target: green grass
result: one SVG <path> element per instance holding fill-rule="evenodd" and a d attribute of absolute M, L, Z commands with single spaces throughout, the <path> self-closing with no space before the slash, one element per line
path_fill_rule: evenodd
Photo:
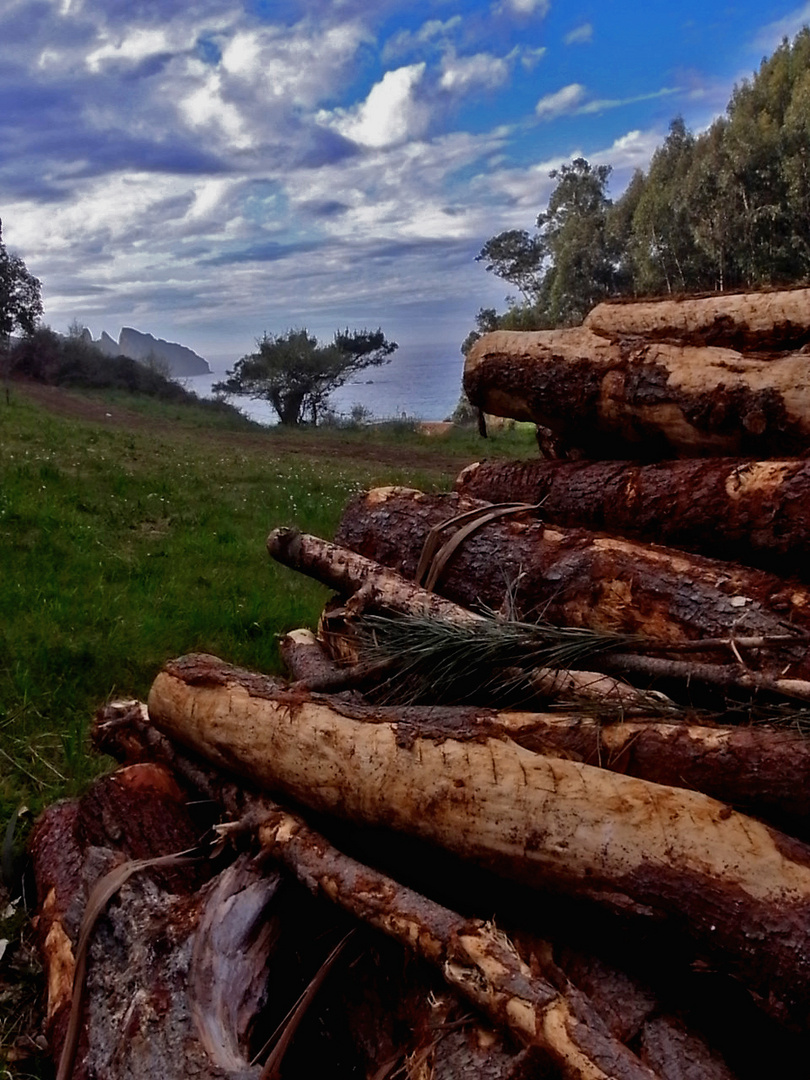
<path fill-rule="evenodd" d="M 278 671 L 277 636 L 292 627 L 314 624 L 328 592 L 322 587 L 272 562 L 263 546 L 268 532 L 278 525 L 293 525 L 330 537 L 351 494 L 379 483 L 403 483 L 424 488 L 449 488 L 459 468 L 483 454 L 531 454 L 530 432 L 508 432 L 483 444 L 472 433 L 439 440 L 391 429 L 286 432 L 236 424 L 232 431 L 223 429 L 223 419 L 157 401 L 146 404 L 150 423 L 123 429 L 45 414 L 17 391 L 0 404 L 0 827 L 22 802 L 36 811 L 53 799 L 78 792 L 106 764 L 88 753 L 87 733 L 94 711 L 111 697 L 144 695 L 165 660 L 190 651 L 209 651 L 232 662 L 268 672 Z M 131 408 L 138 402 L 117 396 L 104 399 Z"/>

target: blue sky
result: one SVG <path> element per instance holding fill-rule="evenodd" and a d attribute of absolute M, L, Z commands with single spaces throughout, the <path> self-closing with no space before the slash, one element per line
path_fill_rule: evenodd
<path fill-rule="evenodd" d="M 387 0 L 377 3 L 354 0 L 4 0 L 0 6 L 0 211 L 5 241 L 42 280 L 46 322 L 61 331 L 75 318 L 98 334 L 128 325 L 187 344 L 215 361 L 236 360 L 263 334 L 303 325 L 326 338 L 339 326 L 380 326 L 401 344 L 455 354 L 481 305 L 502 307 L 507 289 L 473 260 L 487 238 L 507 228 L 530 228 L 554 185 L 547 173 L 577 155 L 613 166 L 612 191 L 618 196 L 635 168 L 645 168 L 676 114 L 697 132 L 724 109 L 735 82 L 752 75 L 763 57 L 810 20 L 810 3 L 694 0 L 633 4 L 610 0 Z"/>

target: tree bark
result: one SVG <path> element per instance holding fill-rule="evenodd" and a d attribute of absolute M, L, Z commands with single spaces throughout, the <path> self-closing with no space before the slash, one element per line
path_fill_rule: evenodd
<path fill-rule="evenodd" d="M 726 347 L 743 352 L 799 349 L 810 341 L 810 288 L 725 294 L 667 300 L 604 302 L 592 309 L 583 322 L 584 327 L 604 337 L 640 336 L 652 340 L 668 340 L 690 345 Z"/>
<path fill-rule="evenodd" d="M 639 1055 L 664 1080 L 733 1080 L 722 1058 L 692 1028 L 688 990 L 674 998 L 683 1019 L 671 1015 L 673 996 L 669 993 L 670 1007 L 661 1000 L 660 987 L 671 991 L 672 972 L 661 969 L 661 957 L 655 965 L 658 989 L 616 967 L 616 962 L 581 951 L 582 926 L 575 918 L 569 928 L 554 923 L 552 940 L 539 939 L 536 932 L 516 931 L 518 950 L 534 972 L 541 971 L 557 990 L 565 991 L 571 982 L 589 998 L 615 1039 L 639 1049 Z M 426 992 L 418 980 L 406 980 L 400 966 L 378 966 L 378 975 L 363 997 L 378 1001 L 384 1012 L 365 1010 L 352 1026 L 353 1038 L 359 1045 L 371 1044 L 366 1052 L 370 1063 L 394 1059 L 396 1042 L 388 1027 L 406 1021 L 413 1030 L 421 1027 L 420 1016 L 428 1030 L 423 1039 L 436 1080 L 457 1076 L 466 1080 L 480 1073 L 489 1080 L 506 1080 L 514 1074 L 514 1080 L 525 1080 L 528 1074 L 521 1064 L 522 1055 L 509 1055 L 481 1031 L 461 1030 L 445 1023 L 444 1017 L 453 1007 L 442 1001 L 438 1017 L 434 1006 L 425 1017 Z M 199 796 L 222 803 L 228 817 L 255 830 L 278 810 L 266 797 L 254 795 L 198 759 L 193 759 L 149 724 L 146 707 L 138 703 L 114 703 L 98 712 L 93 737 L 99 749 L 123 761 L 150 760 L 165 764 Z M 732 1040 L 742 1058 L 754 1060 L 764 1047 L 741 1040 L 736 1029 Z M 611 939 L 611 952 L 626 959 L 622 945 Z M 566 938 L 580 942 L 579 949 L 566 942 Z M 392 991 L 390 1001 L 385 990 L 390 982 Z M 740 1075 L 757 1075 L 756 1068 Z"/>
<path fill-rule="evenodd" d="M 482 604 L 496 610 L 505 604 L 513 606 L 527 621 L 540 616 L 554 624 L 641 635 L 655 641 L 678 642 L 737 637 L 781 637 L 778 646 L 750 651 L 745 658 L 752 669 L 806 681 L 810 673 L 807 634 L 810 629 L 810 592 L 764 572 L 659 547 L 573 529 L 549 527 L 529 513 L 488 522 L 455 552 L 437 586 L 444 596 L 469 609 Z M 356 497 L 347 505 L 336 535 L 337 543 L 410 577 L 416 570 L 424 540 L 433 527 L 476 505 L 476 501 L 455 495 L 428 495 L 409 489 L 384 487 Z M 798 636 L 794 647 L 783 639 L 793 632 Z M 695 659 L 717 660 L 716 653 Z"/>
<path fill-rule="evenodd" d="M 90 932 L 87 984 L 80 1011 L 71 1016 L 72 996 L 81 992 L 83 962 L 77 947 L 83 913 L 96 885 L 125 859 L 153 858 L 195 845 L 197 835 L 187 813 L 186 798 L 169 772 L 160 765 L 147 763 L 131 765 L 97 782 L 79 803 L 60 803 L 48 809 L 38 823 L 31 844 L 40 908 L 38 936 L 49 981 L 48 1038 L 56 1058 L 75 1035 L 77 1046 L 62 1063 L 59 1075 L 76 1079 L 98 1076 L 118 1080 L 149 1076 L 258 1079 L 261 1069 L 249 1067 L 247 1027 L 263 1001 L 265 965 L 272 940 L 272 923 L 265 912 L 279 880 L 243 863 L 229 868 L 206 886 L 193 868 L 184 872 L 144 870 L 130 878 Z"/>
<path fill-rule="evenodd" d="M 584 328 L 534 332 L 498 331 L 482 336 L 471 349 L 465 362 L 464 389 L 472 405 L 489 412 L 535 423 L 552 431 L 562 450 L 591 458 L 643 458 L 649 460 L 675 456 L 750 455 L 764 458 L 800 454 L 810 448 L 810 357 L 799 352 L 771 360 L 748 357 L 729 349 L 672 345 L 629 338 L 613 341 Z"/>
<path fill-rule="evenodd" d="M 171 663 L 155 680 L 148 700 L 150 718 L 165 734 L 215 763 L 319 811 L 417 836 L 526 884 L 560 890 L 649 914 L 666 915 L 713 957 L 722 957 L 734 974 L 761 997 L 765 1008 L 785 1022 L 806 1026 L 810 1015 L 810 849 L 704 795 L 650 783 L 572 761 L 540 756 L 503 739 L 487 738 L 472 723 L 469 738 L 448 737 L 440 726 L 425 734 L 386 720 L 355 719 L 352 708 L 289 693 L 272 680 L 233 668 L 211 657 L 193 656 Z"/>
<path fill-rule="evenodd" d="M 415 950 L 423 957 L 441 968 L 447 982 L 501 1027 L 511 1031 L 524 1045 L 536 1047 L 565 1080 L 654 1080 L 655 1074 L 611 1034 L 586 997 L 569 986 L 563 994 L 538 972 L 532 973 L 505 935 L 481 920 L 467 920 L 374 870 L 345 856 L 296 816 L 282 810 L 259 828 L 259 841 L 316 895 L 325 895 L 355 915 Z"/>
<path fill-rule="evenodd" d="M 455 489 L 463 495 L 495 502 L 510 499 L 542 504 L 538 514 L 547 523 L 591 529 L 666 545 L 763 568 L 785 576 L 810 577 L 810 462 L 799 460 L 757 462 L 724 458 L 677 460 L 645 465 L 629 462 L 553 462 L 536 459 L 524 461 L 478 462 L 466 467 L 456 480 Z"/>

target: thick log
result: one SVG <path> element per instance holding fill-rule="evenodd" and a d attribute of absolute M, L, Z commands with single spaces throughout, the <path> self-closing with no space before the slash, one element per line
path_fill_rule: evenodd
<path fill-rule="evenodd" d="M 779 637 L 779 646 L 749 651 L 744 657 L 753 669 L 770 670 L 784 678 L 806 680 L 810 671 L 807 636 L 810 626 L 810 591 L 766 573 L 668 549 L 574 529 L 548 526 L 529 513 L 490 521 L 457 549 L 436 586 L 445 597 L 469 609 L 482 604 L 496 610 L 505 604 L 513 605 L 527 621 L 541 616 L 554 624 L 641 635 L 656 641 L 679 642 L 736 637 Z M 456 495 L 429 495 L 405 488 L 382 488 L 358 496 L 346 506 L 336 537 L 338 543 L 407 577 L 414 575 L 425 539 L 433 527 L 476 505 L 475 501 Z M 798 633 L 795 647 L 783 639 L 792 633 Z"/>
<path fill-rule="evenodd" d="M 564 930 L 556 921 L 553 942 L 519 930 L 515 939 L 521 956 L 528 961 L 533 973 L 540 971 L 559 990 L 565 992 L 571 982 L 589 998 L 615 1039 L 639 1048 L 640 1057 L 664 1080 L 728 1080 L 732 1077 L 720 1056 L 664 1006 L 659 992 L 602 958 L 590 955 L 557 939 Z M 145 706 L 135 702 L 111 704 L 98 712 L 93 738 L 101 750 L 123 761 L 152 760 L 166 764 L 201 796 L 221 803 L 231 818 L 255 829 L 275 817 L 279 808 L 265 797 L 250 794 L 198 759 L 193 760 L 150 725 Z M 378 965 L 364 968 L 365 1001 L 379 1002 L 383 1009 L 363 1010 L 368 1022 L 359 1024 L 355 1013 L 350 1014 L 354 1043 L 364 1046 L 369 1063 L 394 1060 L 397 1042 L 388 1029 L 391 1022 L 419 1029 L 428 993 L 418 979 L 405 979 L 401 966 Z M 437 994 L 434 986 L 430 995 L 431 1006 L 427 1034 L 420 1042 L 429 1049 L 435 1080 L 457 1075 L 469 1080 L 481 1067 L 488 1080 L 504 1080 L 512 1074 L 509 1055 L 479 1028 L 471 1040 L 470 1032 L 447 1026 L 443 1017 L 453 999 Z M 756 1058 L 759 1043 L 752 1045 L 736 1031 L 733 1040 L 743 1059 Z M 672 972 L 660 971 L 660 957 L 656 966 L 659 984 L 671 990 Z M 682 1016 L 689 1014 L 689 995 L 686 990 L 676 1001 Z M 517 1080 L 525 1078 L 520 1055 L 511 1057 Z M 582 926 L 574 918 L 570 932 L 574 941 L 582 936 Z M 379 985 L 380 977 L 392 986 L 387 991 Z M 614 956 L 623 948 L 612 940 Z M 295 644 L 302 644 L 301 635 L 295 634 Z M 772 1063 L 772 1048 L 764 1053 Z M 469 888 L 462 888 L 469 902 Z M 393 860 L 402 872 L 402 862 Z"/>
<path fill-rule="evenodd" d="M 796 353 L 771 360 L 747 357 L 728 349 L 681 346 L 626 338 L 614 342 L 585 328 L 536 332 L 498 331 L 482 336 L 470 351 L 465 362 L 464 389 L 473 406 L 495 414 L 535 423 L 551 432 L 561 448 L 589 458 L 643 458 L 649 460 L 673 456 L 744 455 L 766 458 L 801 454 L 810 448 L 810 356 Z"/>
<path fill-rule="evenodd" d="M 770 352 L 797 349 L 810 342 L 810 289 L 798 288 L 789 290 L 716 294 L 702 297 L 688 297 L 666 300 L 604 302 L 596 306 L 585 318 L 583 326 L 604 337 L 640 336 L 653 340 L 670 340 L 684 344 L 725 347 L 743 352 L 758 351 Z"/>
<path fill-rule="evenodd" d="M 731 458 L 678 460 L 642 465 L 632 462 L 572 462 L 536 460 L 471 463 L 456 479 L 455 489 L 466 496 L 496 502 L 507 498 L 542 504 L 538 513 L 547 523 L 586 528 L 671 546 L 767 569 L 785 576 L 810 576 L 810 462 L 799 460 L 755 462 Z"/>
<path fill-rule="evenodd" d="M 467 740 L 440 730 L 441 710 L 434 710 L 439 726 L 424 734 L 385 720 L 356 719 L 350 708 L 290 693 L 273 680 L 233 668 L 211 657 L 193 656 L 171 663 L 154 681 L 148 703 L 150 718 L 161 731 L 216 764 L 317 810 L 414 835 L 528 885 L 565 891 L 644 914 L 667 915 L 677 930 L 687 932 L 709 954 L 719 958 L 783 1021 L 806 1027 L 810 1013 L 810 849 L 702 794 L 649 783 L 572 761 L 541 756 L 500 738 L 483 738 L 473 723 Z"/>
<path fill-rule="evenodd" d="M 107 873 L 122 866 L 122 858 L 151 858 L 187 848 L 197 836 L 186 809 L 186 797 L 166 768 L 149 762 L 130 766 L 96 783 L 79 803 L 62 803 L 48 809 L 37 824 L 31 846 L 39 899 L 38 934 L 48 979 L 49 1043 L 60 1062 L 59 1077 L 103 1076 L 109 1080 L 137 1076 L 258 1077 L 261 1069 L 250 1067 L 248 1025 L 265 1000 L 264 973 L 273 930 L 266 909 L 279 880 L 246 864 L 236 864 L 201 889 L 199 873 L 187 868 L 184 873 L 143 870 L 122 885 L 116 901 L 84 932 L 92 934 L 87 954 L 87 987 L 82 997 L 83 971 L 80 930 L 88 899 Z"/>

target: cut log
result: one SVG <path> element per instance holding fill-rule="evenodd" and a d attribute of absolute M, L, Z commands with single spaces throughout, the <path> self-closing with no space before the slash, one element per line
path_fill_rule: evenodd
<path fill-rule="evenodd" d="M 668 340 L 691 345 L 728 347 L 742 352 L 759 351 L 771 352 L 797 349 L 810 342 L 810 288 L 715 295 L 652 300 L 605 302 L 595 306 L 585 319 L 583 326 L 604 337 L 640 336 L 653 340 Z"/>
<path fill-rule="evenodd" d="M 496 610 L 505 604 L 513 605 L 526 621 L 540 616 L 557 625 L 641 635 L 656 641 L 677 642 L 736 637 L 779 637 L 779 646 L 750 651 L 746 658 L 752 669 L 769 670 L 788 679 L 806 680 L 810 671 L 807 636 L 810 626 L 810 591 L 766 573 L 668 549 L 572 529 L 549 527 L 529 514 L 490 521 L 456 550 L 437 586 L 445 597 L 469 609 L 482 604 Z M 434 526 L 477 504 L 457 495 L 430 495 L 404 488 L 380 488 L 354 498 L 345 509 L 336 537 L 338 543 L 407 577 L 414 575 L 426 536 Z M 795 647 L 783 639 L 792 633 L 798 634 Z"/>
<path fill-rule="evenodd" d="M 645 465 L 629 462 L 553 462 L 536 459 L 525 461 L 479 462 L 466 467 L 456 480 L 455 489 L 466 496 L 496 502 L 507 498 L 542 504 L 538 514 L 547 523 L 586 528 L 671 546 L 771 570 L 785 576 L 810 577 L 810 461 L 756 461 L 722 458 L 677 460 Z"/>
<path fill-rule="evenodd" d="M 649 460 L 673 456 L 746 455 L 768 458 L 801 454 L 810 448 L 810 356 L 798 353 L 771 360 L 746 357 L 732 350 L 651 343 L 629 338 L 615 342 L 584 328 L 536 332 L 498 331 L 482 336 L 471 349 L 465 362 L 464 389 L 474 408 L 536 424 L 551 431 L 562 449 L 590 458 L 642 458 Z"/>
<path fill-rule="evenodd" d="M 81 1008 L 71 1013 L 72 996 L 81 992 L 83 961 L 76 942 L 90 889 L 125 858 L 149 858 L 188 848 L 196 836 L 181 792 L 171 774 L 159 764 L 135 764 L 97 782 L 79 803 L 62 803 L 48 809 L 37 824 L 31 847 L 40 905 L 38 931 L 49 984 L 49 1041 L 56 1056 L 61 1056 L 60 1078 L 102 1076 L 109 1080 L 136 1076 L 259 1077 L 260 1069 L 251 1067 L 247 1048 L 249 1023 L 264 1001 L 264 973 L 273 930 L 266 909 L 279 880 L 244 863 L 231 867 L 199 892 L 200 876 L 187 868 L 184 873 L 145 871 L 132 877 L 93 928 L 88 951 L 88 986 Z M 218 977 L 212 983 L 212 963 Z M 228 909 L 231 921 L 221 918 Z"/>
<path fill-rule="evenodd" d="M 553 943 L 538 939 L 536 934 L 517 931 L 518 952 L 529 962 L 533 973 L 541 970 L 557 989 L 565 991 L 569 981 L 588 996 L 613 1035 L 626 1045 L 641 1047 L 640 1056 L 665 1080 L 730 1080 L 731 1075 L 720 1057 L 690 1028 L 670 1014 L 658 991 L 617 967 L 615 957 L 625 952 L 614 934 L 610 938 L 614 961 L 587 954 L 556 939 L 564 929 L 555 921 Z M 145 706 L 135 703 L 115 703 L 99 710 L 93 734 L 94 743 L 104 752 L 124 761 L 151 760 L 165 763 L 201 796 L 222 803 L 234 820 L 251 821 L 256 829 L 277 811 L 269 800 L 245 791 L 199 759 L 191 760 L 186 753 L 150 726 Z M 352 1026 L 353 1039 L 357 1045 L 369 1044 L 368 1061 L 393 1060 L 395 1042 L 387 1030 L 393 1016 L 417 1028 L 426 997 L 416 982 L 413 992 L 400 967 L 376 966 L 390 988 L 390 996 L 376 983 L 365 992 L 383 1006 L 382 1016 L 376 1009 L 367 1014 L 367 1024 Z M 481 1056 L 486 1052 L 488 1080 L 504 1080 L 513 1073 L 494 1068 L 495 1042 L 479 1030 L 477 1039 L 453 1025 L 448 1028 L 441 1016 L 431 1015 L 424 1043 L 434 1047 L 432 1054 L 435 1080 L 454 1075 L 449 1063 L 467 1055 L 466 1063 L 455 1072 L 466 1080 L 476 1075 Z M 741 1022 L 750 1036 L 752 1024 L 741 1018 L 739 1001 L 735 1011 L 737 1022 L 731 1040 L 742 1059 L 756 1061 L 759 1046 L 739 1037 Z M 671 981 L 679 976 L 662 969 L 660 956 L 655 965 L 659 987 L 664 985 L 672 1002 Z M 447 1004 L 433 989 L 431 1013 L 447 1013 Z M 687 990 L 675 998 L 682 1016 L 689 1015 Z M 575 918 L 570 929 L 573 940 L 581 940 L 583 927 Z M 773 1064 L 771 1040 L 762 1039 L 767 1060 Z M 515 1058 L 515 1080 L 526 1077 Z M 756 1066 L 740 1075 L 759 1075 Z M 388 862 L 403 871 L 402 861 Z M 601 940 L 600 932 L 591 927 L 591 934 Z M 472 890 L 462 885 L 467 901 Z M 382 842 L 390 850 L 387 833 Z M 716 994 L 711 1014 L 716 1013 Z"/>
<path fill-rule="evenodd" d="M 565 891 L 647 915 L 667 915 L 675 929 L 686 932 L 709 954 L 719 959 L 761 998 L 766 1010 L 803 1028 L 810 1020 L 810 849 L 704 795 L 650 783 L 572 761 L 541 756 L 502 739 L 484 738 L 473 724 L 468 740 L 440 731 L 418 735 L 397 723 L 354 718 L 350 707 L 333 708 L 324 701 L 290 693 L 273 680 L 233 668 L 211 657 L 193 656 L 171 663 L 154 681 L 148 703 L 150 718 L 165 734 L 216 764 L 317 810 L 418 836 L 526 884 Z"/>
<path fill-rule="evenodd" d="M 512 1032 L 524 1045 L 536 1047 L 564 1080 L 654 1080 L 656 1075 L 611 1034 L 586 997 L 570 986 L 563 993 L 522 961 L 512 943 L 492 925 L 466 919 L 344 855 L 296 816 L 281 810 L 259 828 L 259 841 L 316 895 L 325 895 L 355 915 L 412 948 L 442 969 L 446 981 L 502 1027 Z"/>

